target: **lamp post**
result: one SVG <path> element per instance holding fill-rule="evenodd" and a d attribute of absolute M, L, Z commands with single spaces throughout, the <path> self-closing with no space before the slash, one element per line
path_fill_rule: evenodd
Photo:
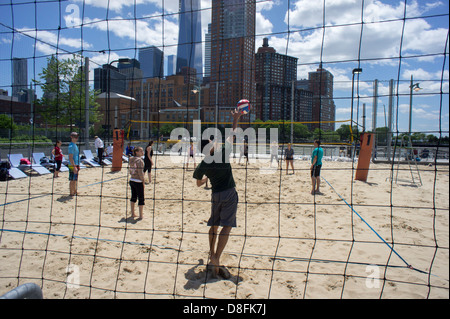
<path fill-rule="evenodd" d="M 352 84 L 351 103 L 351 122 L 350 126 L 351 136 L 351 141 L 353 145 L 353 134 L 352 130 L 353 118 L 353 109 L 354 91 L 354 83 L 355 75 L 358 74 L 358 75 L 362 73 L 362 68 L 354 68 L 352 72 Z"/>
<path fill-rule="evenodd" d="M 199 86 L 194 86 L 194 89 L 191 91 L 195 94 L 199 93 L 198 94 L 198 119 L 200 122 L 201 118 L 201 89 L 203 89 Z"/>
<path fill-rule="evenodd" d="M 412 128 L 412 109 L 413 93 L 413 89 L 416 93 L 417 92 L 423 88 L 420 88 L 419 83 L 413 83 L 413 75 L 411 75 L 411 79 L 409 89 L 410 87 L 410 103 L 409 124 L 409 128 L 408 132 L 409 137 L 411 136 Z"/>
<path fill-rule="evenodd" d="M 354 97 L 354 83 L 355 75 L 358 74 L 358 75 L 362 73 L 362 68 L 354 68 L 352 72 L 352 84 L 351 103 L 351 121 L 350 125 L 351 141 L 352 146 L 350 146 L 356 150 L 353 145 L 353 139 L 354 141 L 352 128 L 353 120 L 353 113 L 354 101 L 353 103 Z M 353 159 L 353 149 L 351 152 L 351 156 Z"/>

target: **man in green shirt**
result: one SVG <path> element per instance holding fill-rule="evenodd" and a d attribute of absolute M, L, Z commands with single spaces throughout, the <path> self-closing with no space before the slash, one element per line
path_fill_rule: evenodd
<path fill-rule="evenodd" d="M 220 266 L 220 257 L 227 243 L 232 228 L 236 226 L 236 216 L 238 200 L 238 195 L 235 188 L 235 183 L 229 161 L 229 156 L 232 150 L 233 134 L 225 140 L 225 145 L 219 147 L 217 143 L 210 144 L 206 146 L 202 145 L 202 150 L 205 155 L 204 160 L 198 165 L 193 174 L 194 178 L 198 187 L 202 186 L 209 179 L 212 185 L 211 206 L 211 215 L 207 225 L 210 226 L 209 234 L 210 260 L 213 267 L 214 274 L 217 275 L 220 270 L 223 277 L 228 277 L 229 273 Z M 233 133 L 235 133 L 241 113 L 237 111 L 232 111 L 233 123 Z M 217 229 L 220 225 L 222 228 L 219 234 Z M 216 247 L 217 234 L 219 236 Z"/>
<path fill-rule="evenodd" d="M 322 194 L 320 191 L 320 171 L 322 166 L 323 150 L 320 146 L 320 140 L 315 140 L 314 143 L 315 148 L 313 151 L 311 158 L 311 175 L 312 187 L 311 194 Z"/>

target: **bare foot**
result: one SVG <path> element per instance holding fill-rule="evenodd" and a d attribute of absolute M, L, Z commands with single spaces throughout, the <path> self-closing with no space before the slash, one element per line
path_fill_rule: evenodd
<path fill-rule="evenodd" d="M 210 265 L 211 263 L 213 273 L 216 277 L 217 276 L 219 272 L 219 262 L 215 256 L 211 256 Z"/>

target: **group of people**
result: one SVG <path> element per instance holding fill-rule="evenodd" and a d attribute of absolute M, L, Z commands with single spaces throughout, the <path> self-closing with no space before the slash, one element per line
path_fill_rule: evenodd
<path fill-rule="evenodd" d="M 227 278 L 230 272 L 221 264 L 220 259 L 223 251 L 228 241 L 231 230 L 237 226 L 236 216 L 239 198 L 230 163 L 227 159 L 232 151 L 233 136 L 230 136 L 221 147 L 218 143 L 212 143 L 212 147 L 204 147 L 212 141 L 202 141 L 202 151 L 205 157 L 195 169 L 192 176 L 196 181 L 196 185 L 200 187 L 210 181 L 212 190 L 211 199 L 211 213 L 207 224 L 209 228 L 209 264 L 215 276 L 220 275 Z M 151 140 L 145 148 L 137 147 L 129 150 L 132 154 L 129 160 L 130 177 L 129 184 L 131 191 L 131 217 L 136 218 L 135 206 L 137 202 L 139 213 L 138 221 L 143 219 L 143 210 L 145 203 L 145 172 L 148 172 L 149 183 L 151 179 L 151 169 L 153 165 L 153 143 Z M 77 192 L 77 183 L 79 171 L 79 151 L 77 146 L 78 134 L 73 131 L 68 151 L 69 155 L 69 169 L 70 195 L 74 196 Z M 312 185 L 311 194 L 320 194 L 320 172 L 322 164 L 323 150 L 320 146 L 320 140 L 315 140 L 310 169 Z M 287 168 L 291 165 L 293 171 L 293 158 L 294 152 L 290 143 L 285 152 L 285 156 Z M 232 129 L 235 133 L 242 113 L 236 111 L 232 111 L 233 124 Z M 60 148 L 61 144 L 58 140 L 54 150 L 55 160 L 60 153 L 62 155 Z M 189 156 L 194 158 L 194 147 L 192 142 L 189 151 Z M 222 159 L 216 162 L 214 158 Z"/>
<path fill-rule="evenodd" d="M 321 145 L 320 140 L 314 140 L 314 149 L 312 153 L 310 170 L 311 172 L 311 181 L 312 185 L 311 194 L 322 194 L 320 191 L 320 173 L 322 165 L 322 160 L 324 152 L 320 145 Z M 293 162 L 294 160 L 294 151 L 291 144 L 289 143 L 284 153 L 285 158 L 286 162 L 286 174 L 288 174 L 289 166 L 291 166 L 292 174 L 295 174 Z M 278 147 L 274 141 L 271 145 L 271 164 L 274 157 L 278 161 L 278 157 L 277 153 L 278 151 Z"/>
<path fill-rule="evenodd" d="M 70 136 L 71 140 L 68 147 L 69 163 L 68 167 L 69 169 L 69 188 L 70 196 L 75 196 L 77 193 L 77 186 L 78 176 L 80 168 L 80 159 L 79 150 L 77 145 L 79 134 L 73 131 Z M 62 152 L 61 147 L 62 143 L 61 140 L 57 140 L 53 149 L 51 153 L 52 153 L 56 165 L 54 172 L 54 177 L 59 177 L 60 170 L 61 168 L 64 155 Z"/>

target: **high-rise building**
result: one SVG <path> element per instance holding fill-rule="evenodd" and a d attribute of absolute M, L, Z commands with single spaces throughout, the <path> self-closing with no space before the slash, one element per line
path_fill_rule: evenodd
<path fill-rule="evenodd" d="M 130 59 L 130 62 L 126 63 L 123 63 L 119 62 L 117 67 L 119 72 L 125 75 L 127 81 L 139 79 L 143 79 L 143 73 L 141 69 L 140 68 L 140 63 L 138 60 L 134 59 Z"/>
<path fill-rule="evenodd" d="M 255 31 L 256 5 L 254 0 L 212 0 L 212 7 L 211 38 L 211 70 L 209 107 L 213 109 L 217 108 L 216 120 L 221 121 L 220 114 L 228 114 L 228 109 L 235 108 L 238 101 L 242 99 L 247 99 L 254 103 L 256 86 L 255 77 Z M 250 112 L 251 117 L 255 115 L 255 112 Z"/>
<path fill-rule="evenodd" d="M 12 61 L 13 76 L 12 91 L 12 96 L 18 98 L 19 101 L 26 102 L 27 100 L 27 96 L 25 93 L 28 88 L 27 85 L 27 59 L 17 58 L 13 58 Z"/>
<path fill-rule="evenodd" d="M 169 76 L 177 74 L 176 73 L 176 55 L 171 55 L 167 56 L 167 70 L 165 76 Z"/>
<path fill-rule="evenodd" d="M 177 52 L 177 56 L 176 73 L 179 74 L 185 66 L 191 69 L 196 69 L 197 78 L 202 79 L 203 75 L 202 46 L 201 23 L 201 11 L 200 0 L 180 0 L 179 5 L 180 5 L 179 16 L 179 32 Z"/>
<path fill-rule="evenodd" d="M 309 90 L 313 92 L 312 121 L 317 122 L 312 125 L 313 129 L 319 128 L 325 131 L 335 131 L 335 123 L 331 123 L 335 120 L 335 104 L 333 98 L 333 80 L 334 76 L 328 71 L 322 68 L 322 64 L 320 64 L 318 69 L 314 72 L 309 72 Z"/>
<path fill-rule="evenodd" d="M 208 24 L 208 33 L 206 33 L 205 38 L 205 68 L 204 73 L 205 71 L 204 77 L 208 78 L 208 83 L 211 73 L 211 24 Z"/>
<path fill-rule="evenodd" d="M 148 46 L 150 47 L 140 48 L 139 51 L 139 60 L 141 68 L 143 72 L 143 77 L 146 78 L 160 77 L 160 78 L 164 76 L 164 53 L 158 48 L 154 46 Z"/>
<path fill-rule="evenodd" d="M 255 75 L 257 96 L 256 103 L 260 112 L 257 117 L 264 121 L 271 120 L 291 120 L 291 111 L 294 110 L 294 121 L 300 121 L 300 116 L 299 112 L 295 112 L 295 107 L 292 109 L 292 89 L 295 88 L 295 83 L 297 75 L 297 64 L 298 58 L 277 53 L 273 47 L 269 47 L 268 38 L 263 38 L 263 46 L 259 48 L 255 56 L 256 71 Z"/>
<path fill-rule="evenodd" d="M 103 92 L 113 92 L 121 94 L 124 94 L 126 89 L 127 83 L 127 76 L 121 73 L 118 68 L 108 64 L 103 64 L 102 68 L 98 68 L 94 69 L 94 89 Z"/>

